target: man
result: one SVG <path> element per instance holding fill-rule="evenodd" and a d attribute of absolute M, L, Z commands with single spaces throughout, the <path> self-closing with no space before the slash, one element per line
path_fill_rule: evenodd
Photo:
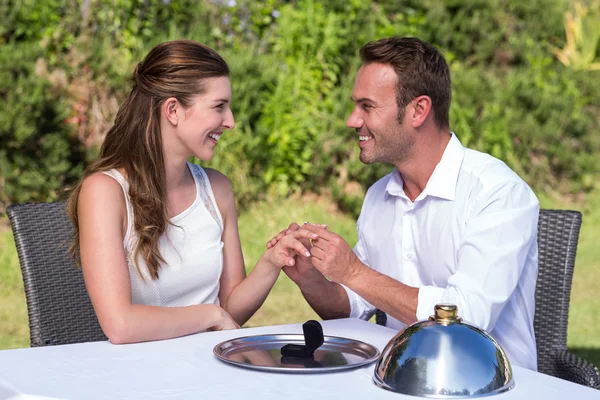
<path fill-rule="evenodd" d="M 489 332 L 504 348 L 512 364 L 537 370 L 537 358 L 533 327 L 535 286 L 537 277 L 537 227 L 539 203 L 529 186 L 502 162 L 486 154 L 464 148 L 449 128 L 451 86 L 449 69 L 443 57 L 434 47 L 415 38 L 391 38 L 369 43 L 361 49 L 362 66 L 357 73 L 352 95 L 355 106 L 346 126 L 356 129 L 361 161 L 366 164 L 381 162 L 395 165 L 393 172 L 379 180 L 368 190 L 357 225 L 358 241 L 353 251 L 340 236 L 316 225 L 304 225 L 320 236 L 312 242 L 311 257 L 297 256 L 295 265 L 285 267 L 283 271 L 298 285 L 309 304 L 324 319 L 347 317 L 370 318 L 377 308 L 387 313 L 387 326 L 397 329 L 432 315 L 435 303 L 455 303 L 463 319 Z M 299 228 L 293 223 L 289 229 Z"/>

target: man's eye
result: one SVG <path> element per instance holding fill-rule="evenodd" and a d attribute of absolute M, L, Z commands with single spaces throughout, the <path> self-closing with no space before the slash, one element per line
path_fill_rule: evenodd
<path fill-rule="evenodd" d="M 362 104 L 362 108 L 366 111 L 370 110 L 373 107 L 370 105 L 366 104 Z"/>

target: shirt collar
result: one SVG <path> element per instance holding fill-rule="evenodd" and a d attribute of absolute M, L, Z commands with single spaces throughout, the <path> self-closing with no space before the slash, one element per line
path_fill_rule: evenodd
<path fill-rule="evenodd" d="M 396 196 L 406 197 L 403 188 L 403 180 L 397 168 L 394 168 L 387 183 L 386 188 L 386 194 Z"/>
<path fill-rule="evenodd" d="M 421 199 L 428 195 L 450 200 L 454 200 L 455 196 L 456 185 L 464 156 L 465 150 L 459 140 L 453 132 L 451 132 L 451 137 L 449 142 L 445 149 L 441 159 L 434 170 L 424 190 L 417 198 Z M 403 180 L 398 170 L 395 167 L 386 186 L 386 193 L 390 195 L 397 196 L 406 197 L 403 188 Z"/>

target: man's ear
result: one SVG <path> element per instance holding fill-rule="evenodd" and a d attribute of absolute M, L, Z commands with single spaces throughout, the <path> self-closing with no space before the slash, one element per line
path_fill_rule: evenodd
<path fill-rule="evenodd" d="M 162 108 L 163 113 L 167 121 L 171 123 L 173 126 L 177 126 L 178 122 L 178 110 L 180 107 L 178 100 L 174 97 L 170 97 L 164 101 Z"/>
<path fill-rule="evenodd" d="M 421 126 L 426 120 L 432 111 L 432 101 L 430 97 L 425 95 L 423 95 L 413 99 L 412 104 L 413 104 L 412 111 L 411 120 L 413 128 L 417 128 Z"/>

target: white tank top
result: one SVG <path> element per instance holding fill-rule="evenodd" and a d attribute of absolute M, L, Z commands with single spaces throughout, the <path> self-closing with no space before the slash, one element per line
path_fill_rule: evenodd
<path fill-rule="evenodd" d="M 127 210 L 127 228 L 123 243 L 126 252 L 131 285 L 132 303 L 157 306 L 180 307 L 201 304 L 219 304 L 218 296 L 223 265 L 222 243 L 223 224 L 208 177 L 200 166 L 188 163 L 196 185 L 196 198 L 190 207 L 170 220 L 175 226 L 167 225 L 167 231 L 160 239 L 159 245 L 160 253 L 166 262 L 160 264 L 159 279 L 152 281 L 145 262 L 139 257 L 137 261 L 144 279 L 140 275 L 133 261 L 133 255 L 138 238 L 133 223 L 133 210 L 130 199 L 128 183 L 121 173 L 115 169 L 102 172 L 119 182 L 125 195 Z"/>

